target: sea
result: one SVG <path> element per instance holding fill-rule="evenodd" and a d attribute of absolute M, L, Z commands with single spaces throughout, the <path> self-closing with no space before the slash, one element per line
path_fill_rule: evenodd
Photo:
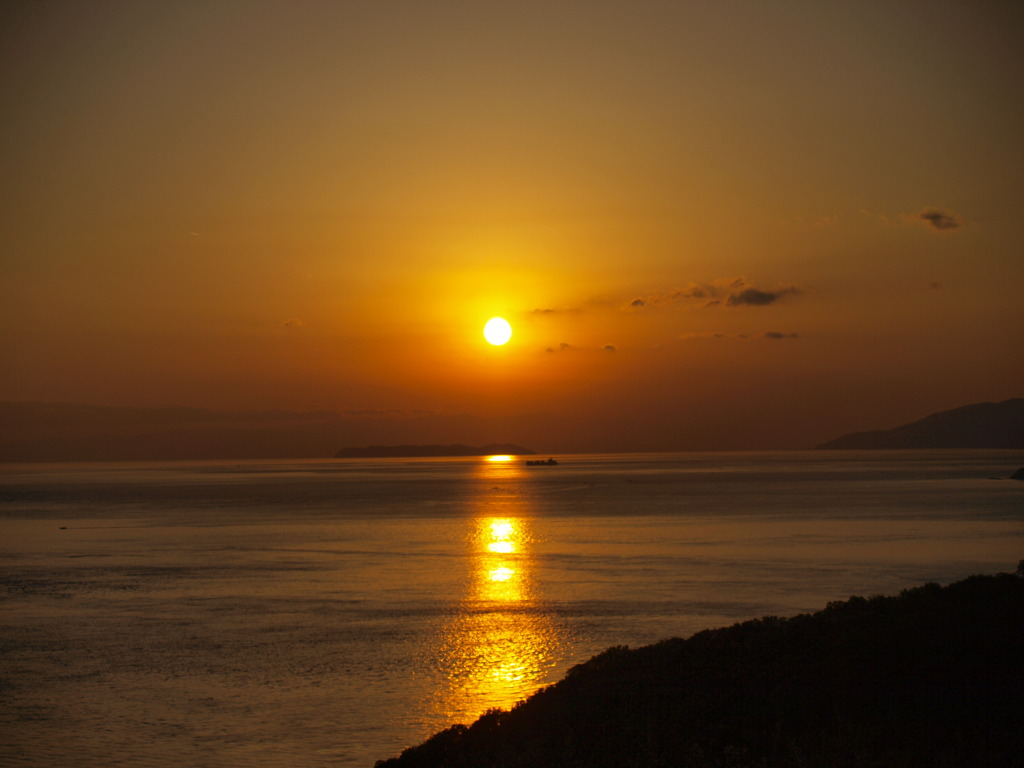
<path fill-rule="evenodd" d="M 929 582 L 949 583 L 972 574 L 1013 571 L 1024 556 L 1024 483 L 1006 478 L 1024 464 L 1022 451 L 787 452 L 561 455 L 556 466 L 531 467 L 518 457 L 0 465 L 0 765 L 13 766 L 270 768 L 372 765 L 454 723 L 468 723 L 491 708 L 508 708 L 609 646 L 637 646 L 768 615 L 791 617 L 855 595 L 891 594 Z"/>

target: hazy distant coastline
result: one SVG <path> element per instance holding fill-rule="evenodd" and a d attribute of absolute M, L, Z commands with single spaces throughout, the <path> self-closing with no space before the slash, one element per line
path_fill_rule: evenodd
<path fill-rule="evenodd" d="M 392 458 L 481 456 L 500 455 L 536 455 L 534 450 L 511 444 L 490 444 L 478 447 L 456 444 L 451 445 L 418 445 L 374 446 L 346 448 L 340 450 L 335 454 L 334 458 Z"/>
<path fill-rule="evenodd" d="M 340 446 L 481 446 L 482 453 L 511 442 L 519 454 L 528 452 L 521 445 L 544 445 L 547 453 L 606 453 L 743 450 L 806 450 L 837 430 L 829 429 L 827 419 L 805 428 L 816 436 L 801 443 L 787 438 L 769 439 L 745 428 L 739 431 L 719 422 L 692 429 L 660 427 L 649 432 L 627 424 L 628 417 L 604 413 L 598 418 L 577 419 L 540 413 L 488 417 L 470 414 L 454 414 L 312 410 L 228 411 L 183 407 L 141 407 L 42 402 L 0 402 L 0 462 L 129 461 L 272 459 L 326 458 L 335 455 Z M 939 413 L 896 429 L 851 433 L 816 446 L 837 449 L 886 448 L 1024 448 L 1024 399 L 1017 398 L 998 403 L 982 403 Z M 404 455 L 418 456 L 475 454 L 427 452 Z M 734 432 L 715 435 L 719 428 Z"/>
<path fill-rule="evenodd" d="M 817 446 L 823 449 L 1024 449 L 1024 399 L 1016 398 L 997 403 L 979 403 L 933 414 L 919 420 L 892 429 L 850 433 Z"/>
<path fill-rule="evenodd" d="M 515 419 L 495 419 L 468 415 L 409 414 L 342 412 L 326 410 L 294 411 L 225 411 L 199 408 L 107 406 L 76 403 L 23 402 L 0 402 L 0 462 L 131 461 L 270 459 L 311 459 L 332 457 L 341 446 L 486 446 L 499 443 L 531 444 L 526 438 L 538 435 L 549 418 L 523 415 Z M 562 446 L 548 449 L 566 453 Z"/>

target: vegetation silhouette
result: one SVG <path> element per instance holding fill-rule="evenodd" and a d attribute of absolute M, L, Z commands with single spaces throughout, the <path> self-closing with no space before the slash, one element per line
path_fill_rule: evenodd
<path fill-rule="evenodd" d="M 455 725 L 393 759 L 378 761 L 375 768 L 656 768 L 671 766 L 699 768 L 832 768 L 1024 766 L 1024 563 L 1014 573 L 972 577 L 945 587 L 932 583 L 889 597 L 854 598 L 829 604 L 823 611 L 785 619 L 772 616 L 635 649 L 615 646 L 569 671 L 565 678 L 507 711 L 490 710 L 470 726 Z"/>

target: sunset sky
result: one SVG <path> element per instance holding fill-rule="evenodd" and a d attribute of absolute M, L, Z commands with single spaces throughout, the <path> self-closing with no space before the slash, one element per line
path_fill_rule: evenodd
<path fill-rule="evenodd" d="M 1014 2 L 828 2 L 805 0 L 686 2 L 388 2 L 217 0 L 209 2 L 14 2 L 0 5 L 0 204 L 2 400 L 264 411 L 330 410 L 360 418 L 532 417 L 549 428 L 522 437 L 572 447 L 803 447 L 851 430 L 894 426 L 937 410 L 1024 395 L 1024 15 Z M 505 347 L 487 345 L 481 328 L 495 314 L 509 319 L 515 335 Z"/>

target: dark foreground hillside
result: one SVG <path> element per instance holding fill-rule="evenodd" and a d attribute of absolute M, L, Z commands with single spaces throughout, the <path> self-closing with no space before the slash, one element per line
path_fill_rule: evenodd
<path fill-rule="evenodd" d="M 769 617 L 636 649 L 613 648 L 572 669 L 565 678 L 508 711 L 492 711 L 470 726 L 455 725 L 393 759 L 377 762 L 377 768 L 633 767 L 678 766 L 735 768 L 872 766 L 949 768 L 1024 766 L 1024 560 L 1016 574 L 972 577 L 946 587 L 930 584 L 890 597 L 852 598 L 814 614 L 785 619 Z"/>

